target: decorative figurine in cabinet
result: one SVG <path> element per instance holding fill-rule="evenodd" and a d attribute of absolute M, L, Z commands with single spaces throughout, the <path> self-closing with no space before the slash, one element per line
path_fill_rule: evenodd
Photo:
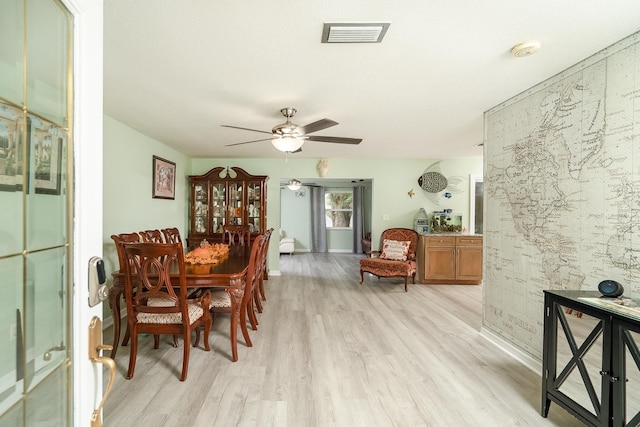
<path fill-rule="evenodd" d="M 252 175 L 238 167 L 217 167 L 202 175 L 195 175 L 189 176 L 190 188 L 190 220 L 187 241 L 188 246 L 195 246 L 205 239 L 210 242 L 221 242 L 223 238 L 223 226 L 228 225 L 248 225 L 252 238 L 265 232 L 266 222 L 266 182 L 269 177 L 262 175 Z"/>

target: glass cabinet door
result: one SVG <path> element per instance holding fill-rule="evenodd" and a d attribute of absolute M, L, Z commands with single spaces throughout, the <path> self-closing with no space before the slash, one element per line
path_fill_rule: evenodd
<path fill-rule="evenodd" d="M 243 213 L 244 209 L 243 196 L 243 182 L 230 182 L 229 185 L 229 225 L 243 225 Z"/>
<path fill-rule="evenodd" d="M 212 204 L 213 212 L 212 229 L 212 233 L 222 233 L 225 222 L 226 205 L 225 198 L 226 194 L 225 189 L 225 183 L 213 183 L 213 195 Z"/>
<path fill-rule="evenodd" d="M 197 233 L 207 233 L 207 229 L 209 208 L 209 197 L 207 183 L 205 182 L 201 182 L 194 184 L 193 195 L 195 204 L 194 208 L 193 225 L 193 229 Z"/>
<path fill-rule="evenodd" d="M 260 218 L 262 208 L 261 204 L 261 182 L 249 182 L 247 185 L 247 215 L 249 228 L 252 233 L 260 233 Z"/>

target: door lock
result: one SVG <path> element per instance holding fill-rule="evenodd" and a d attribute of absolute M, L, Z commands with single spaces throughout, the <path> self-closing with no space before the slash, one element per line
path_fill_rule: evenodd
<path fill-rule="evenodd" d="M 89 291 L 89 306 L 92 307 L 107 299 L 108 295 L 108 288 L 106 284 L 106 274 L 104 268 L 104 261 L 99 257 L 92 257 L 89 261 L 88 281 Z"/>

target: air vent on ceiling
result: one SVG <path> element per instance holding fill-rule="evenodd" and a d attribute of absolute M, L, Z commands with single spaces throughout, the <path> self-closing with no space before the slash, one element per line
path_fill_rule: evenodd
<path fill-rule="evenodd" d="M 322 43 L 380 43 L 386 33 L 390 23 L 325 23 L 322 36 Z"/>

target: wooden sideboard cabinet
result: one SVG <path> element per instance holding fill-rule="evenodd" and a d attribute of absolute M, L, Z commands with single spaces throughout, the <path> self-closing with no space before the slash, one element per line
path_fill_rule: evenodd
<path fill-rule="evenodd" d="M 189 175 L 190 189 L 190 209 L 189 230 L 187 240 L 187 246 L 195 246 L 205 239 L 210 242 L 223 242 L 223 227 L 231 225 L 248 225 L 251 233 L 251 239 L 266 232 L 266 213 L 267 209 L 266 194 L 267 190 L 266 185 L 268 177 L 261 175 L 252 175 L 238 167 L 217 167 L 202 175 Z"/>
<path fill-rule="evenodd" d="M 426 284 L 480 284 L 482 280 L 482 248 L 483 240 L 481 235 L 452 235 L 442 234 L 440 235 L 424 235 L 420 237 L 418 250 L 419 280 Z"/>

